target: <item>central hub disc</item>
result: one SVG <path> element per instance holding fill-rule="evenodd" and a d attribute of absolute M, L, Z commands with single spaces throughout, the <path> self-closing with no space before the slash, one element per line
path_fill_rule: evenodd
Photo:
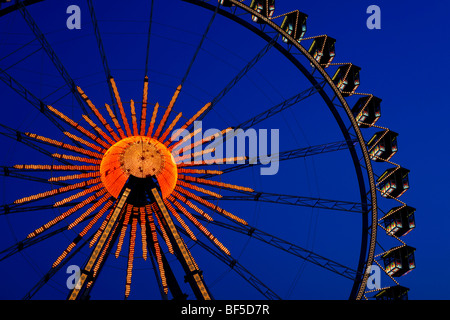
<path fill-rule="evenodd" d="M 128 145 L 123 153 L 121 153 L 120 160 L 120 164 L 123 171 L 140 178 L 146 178 L 152 176 L 156 176 L 161 173 L 161 172 L 164 167 L 165 158 L 162 153 L 165 151 L 160 149 L 151 141 L 145 141 L 137 140 Z"/>
<path fill-rule="evenodd" d="M 118 198 L 119 194 L 130 175 L 140 178 L 156 177 L 164 199 L 174 190 L 177 180 L 177 168 L 172 155 L 168 149 L 159 141 L 150 137 L 144 136 L 132 136 L 121 140 L 109 148 L 102 159 L 100 166 L 101 179 L 105 187 L 111 195 Z"/>

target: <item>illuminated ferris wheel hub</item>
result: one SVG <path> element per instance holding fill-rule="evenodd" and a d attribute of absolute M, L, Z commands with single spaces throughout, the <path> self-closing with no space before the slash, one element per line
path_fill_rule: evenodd
<path fill-rule="evenodd" d="M 147 136 L 131 136 L 123 139 L 111 146 L 104 155 L 100 165 L 101 180 L 110 194 L 117 198 L 130 175 L 139 178 L 148 178 L 153 176 L 157 179 L 164 199 L 171 194 L 176 185 L 177 179 L 177 169 L 174 158 L 168 149 L 162 143 L 157 140 Z"/>

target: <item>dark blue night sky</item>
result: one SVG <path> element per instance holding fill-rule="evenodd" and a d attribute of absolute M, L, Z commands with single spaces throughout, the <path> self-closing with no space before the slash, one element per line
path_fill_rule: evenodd
<path fill-rule="evenodd" d="M 399 199 L 415 209 L 416 228 L 401 240 L 415 248 L 416 269 L 396 281 L 410 289 L 409 298 L 419 300 L 449 299 L 447 271 L 450 264 L 450 247 L 448 238 L 449 212 L 446 203 L 449 179 L 447 142 L 450 137 L 446 96 L 450 68 L 447 61 L 449 4 L 444 1 L 308 1 L 278 0 L 274 16 L 298 9 L 308 15 L 306 38 L 326 34 L 336 39 L 336 63 L 353 63 L 361 68 L 359 93 L 370 93 L 381 98 L 381 117 L 376 124 L 398 133 L 398 151 L 390 161 L 410 170 L 409 179 L 410 189 Z M 361 239 L 361 218 L 359 213 L 248 201 L 223 201 L 217 204 L 248 221 L 252 226 L 355 269 L 358 261 Z M 228 247 L 235 259 L 284 299 L 348 299 L 352 281 L 245 235 L 209 224 L 210 231 Z M 166 106 L 183 78 L 213 13 L 209 10 L 178 0 L 155 0 L 148 58 L 149 102 Z M 111 101 L 89 11 L 86 1 L 59 1 L 45 0 L 27 8 L 71 77 L 99 107 Z M 223 89 L 267 43 L 255 34 L 225 17 L 216 16 L 188 75 L 174 110 L 188 118 Z M 249 168 L 221 176 L 221 181 L 249 186 L 258 191 L 355 202 L 360 201 L 356 175 L 348 149 L 280 162 L 278 173 L 272 176 L 260 175 L 259 167 Z M 121 1 L 96 0 L 94 4 L 107 61 L 125 105 L 131 100 L 141 101 L 145 68 L 150 1 L 134 1 L 132 5 Z M 311 84 L 289 60 L 272 47 L 239 82 L 224 96 L 203 121 L 203 129 L 235 126 L 263 111 L 309 88 Z M 20 13 L 16 11 L 0 17 L 0 67 L 45 103 L 51 104 L 76 121 L 82 120 L 82 111 L 52 62 L 36 40 Z M 279 129 L 280 151 L 302 148 L 345 140 L 334 118 L 321 98 L 315 95 L 256 125 L 253 129 Z M 58 234 L 0 262 L 2 278 L 0 299 L 21 299 L 38 282 L 80 230 L 76 229 Z M 262 299 L 262 295 L 232 270 L 192 241 L 187 242 L 216 299 Z M 1 124 L 23 132 L 31 132 L 63 141 L 65 136 L 34 107 L 1 80 L 0 85 Z M 0 251 L 9 247 L 58 214 L 60 209 L 16 213 L 0 216 Z M 92 299 L 123 299 L 127 258 L 124 250 L 119 258 L 110 257 L 92 292 Z M 53 160 L 2 134 L 0 165 L 10 167 L 16 164 L 51 164 Z M 130 299 L 160 299 L 151 262 L 138 257 L 135 262 Z M 32 298 L 37 299 L 65 299 L 69 291 L 66 286 L 68 265 L 83 265 L 91 250 L 85 247 Z M 10 204 L 16 199 L 48 190 L 51 185 L 2 176 L 0 183 L 1 205 Z M 81 29 L 69 30 L 66 25 L 68 5 L 77 5 L 81 10 Z M 379 228 L 376 255 L 401 244 Z M 366 25 L 369 5 L 377 5 L 381 10 L 381 29 L 370 30 Z M 380 207 L 384 213 L 400 203 L 378 195 Z M 372 162 L 376 178 L 393 165 Z M 392 279 L 383 274 L 380 287 L 394 286 Z M 376 129 L 362 129 L 365 141 L 369 140 Z M 174 258 L 167 252 L 168 260 L 174 262 L 174 271 L 182 274 Z M 351 108 L 358 97 L 352 96 L 347 100 Z M 188 285 L 182 282 L 182 288 L 193 298 Z M 337 67 L 331 65 L 327 71 L 332 77 Z M 304 47 L 308 49 L 312 40 L 305 40 Z M 138 243 L 135 255 L 143 254 Z M 58 152 L 55 147 L 46 147 L 51 153 Z M 47 203 L 60 199 L 56 197 L 42 202 Z M 299 57 L 309 71 L 311 66 Z M 275 20 L 280 25 L 283 18 Z"/>

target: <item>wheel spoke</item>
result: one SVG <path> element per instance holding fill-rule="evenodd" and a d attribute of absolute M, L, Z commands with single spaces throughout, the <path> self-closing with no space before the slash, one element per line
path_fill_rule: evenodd
<path fill-rule="evenodd" d="M 341 150 L 348 149 L 348 145 L 346 141 L 336 142 L 308 147 L 304 148 L 299 148 L 270 155 L 271 156 L 259 156 L 248 160 L 248 162 L 243 164 L 238 164 L 227 167 L 221 170 L 222 174 L 244 169 L 250 167 L 260 166 L 268 162 L 265 160 L 276 161 L 282 161 L 312 156 L 324 153 L 333 152 Z M 214 176 L 213 174 L 202 175 L 201 178 L 210 178 Z"/>
<path fill-rule="evenodd" d="M 151 0 L 150 9 L 149 22 L 149 26 L 147 34 L 147 38 L 146 55 L 144 76 L 147 76 L 148 74 L 148 66 L 149 58 L 150 46 L 151 30 L 153 19 L 153 8 L 154 2 L 155 1 Z"/>
<path fill-rule="evenodd" d="M 200 115 L 198 119 L 202 120 L 207 114 L 215 105 L 219 103 L 222 98 L 246 75 L 256 64 L 257 62 L 261 60 L 264 56 L 273 46 L 276 42 L 278 37 L 278 33 L 273 39 L 264 46 L 262 50 L 257 53 L 240 71 L 226 86 L 226 87 L 219 92 L 212 100 L 208 108 Z"/>
<path fill-rule="evenodd" d="M 32 148 L 49 157 L 53 159 L 53 154 L 35 143 L 36 140 L 29 138 L 25 133 L 18 130 L 13 129 L 5 125 L 0 123 L 0 135 L 4 136 L 22 143 Z M 56 159 L 60 162 L 68 165 L 72 164 L 71 163 L 63 159 L 57 158 Z"/>
<path fill-rule="evenodd" d="M 160 255 L 161 263 L 167 267 L 164 267 L 165 277 L 170 278 L 167 273 L 171 273 L 173 275 L 167 264 L 164 253 L 160 251 L 159 244 L 158 245 L 158 253 L 155 247 L 155 241 L 156 235 L 153 235 L 153 232 L 156 232 L 154 228 L 154 223 L 152 227 L 147 218 L 145 222 L 144 221 L 146 237 L 143 241 L 149 253 L 150 259 L 154 273 L 155 279 L 157 283 L 159 291 L 163 300 L 168 300 L 167 295 L 164 291 L 164 288 L 160 276 L 158 272 L 158 254 Z M 172 282 L 168 281 L 169 287 L 174 297 L 174 299 L 177 294 L 173 292 L 180 288 L 179 287 L 177 282 L 177 288 L 173 290 Z M 177 293 L 181 293 L 180 289 Z M 175 279 L 175 277 L 172 278 Z"/>
<path fill-rule="evenodd" d="M 17 213 L 44 210 L 54 209 L 54 208 L 53 204 L 43 205 L 28 206 L 13 204 L 7 204 L 9 205 L 4 205 L 0 206 L 0 216 L 5 215 Z M 76 206 L 80 202 L 74 202 L 70 203 L 66 203 L 59 206 L 60 208 Z"/>
<path fill-rule="evenodd" d="M 7 6 L 3 9 L 0 9 L 0 17 L 1 17 L 9 13 L 13 12 L 19 8 L 19 4 L 15 3 L 14 2 L 13 4 L 11 0 L 12 5 Z M 28 6 L 42 1 L 44 0 L 23 0 L 21 5 L 22 5 Z M 2 5 L 3 8 L 3 5 L 6 5 L 9 3 L 7 2 Z"/>
<path fill-rule="evenodd" d="M 181 86 L 183 86 L 188 76 L 193 65 L 206 37 L 215 18 L 219 7 L 219 5 L 217 5 L 211 18 L 205 30 L 199 43 L 187 69 L 181 81 Z"/>
<path fill-rule="evenodd" d="M 53 114 L 49 113 L 44 102 L 38 98 L 32 93 L 17 81 L 5 71 L 0 68 L 0 79 L 23 98 L 27 101 L 34 107 L 45 115 L 58 129 L 62 132 L 66 131 L 57 121 Z"/>
<path fill-rule="evenodd" d="M 30 175 L 19 173 L 17 171 L 14 167 L 2 166 L 0 166 L 0 176 L 10 177 L 15 178 L 21 179 L 29 181 L 42 182 L 40 183 L 55 184 L 61 186 L 66 186 L 69 184 L 64 182 L 58 181 L 49 181 L 49 179 L 47 179 Z"/>
<path fill-rule="evenodd" d="M 51 278 L 53 276 L 77 254 L 85 245 L 85 244 L 89 242 L 93 235 L 89 238 L 89 239 L 78 246 L 76 248 L 62 263 L 55 267 L 50 268 L 50 269 L 40 280 L 23 298 L 23 300 L 29 300 L 48 282 Z"/>
<path fill-rule="evenodd" d="M 31 238 L 26 238 L 5 249 L 0 252 L 0 261 L 4 260 L 23 250 L 24 249 L 32 246 L 55 235 L 65 231 L 68 229 L 68 225 L 66 225 L 54 230 L 50 232 L 43 233 L 37 237 Z M 39 210 L 50 209 L 54 207 L 50 205 L 48 206 L 40 206 L 39 208 L 33 207 L 33 210 Z M 96 214 L 91 214 L 83 219 L 82 222 L 87 221 L 93 218 Z"/>
<path fill-rule="evenodd" d="M 226 134 L 224 139 L 220 139 L 215 143 L 213 142 L 210 147 L 214 148 L 223 144 L 226 140 L 234 138 L 236 134 L 241 131 L 236 129 L 246 130 L 263 121 L 289 108 L 310 97 L 319 91 L 323 89 L 323 87 L 327 82 L 323 81 L 287 99 L 249 119 L 234 127 L 235 131 L 235 134 Z"/>
<path fill-rule="evenodd" d="M 250 119 L 236 126 L 236 128 L 247 129 L 252 127 L 258 123 L 269 118 L 282 111 L 304 100 L 318 92 L 320 90 L 322 90 L 324 85 L 325 85 L 325 81 L 322 81 L 311 87 L 297 94 L 270 108 Z"/>
<path fill-rule="evenodd" d="M 28 11 L 25 7 L 22 0 L 15 1 L 18 5 L 18 9 L 31 30 L 40 43 L 42 47 L 64 80 L 66 84 L 73 94 L 78 103 L 85 114 L 87 114 L 87 111 L 79 93 L 77 92 L 75 83 L 56 54 L 44 35 Z"/>
<path fill-rule="evenodd" d="M 161 213 L 161 220 L 164 226 L 167 226 L 167 233 L 178 256 L 178 259 L 182 265 L 186 273 L 186 279 L 189 283 L 197 299 L 202 300 L 210 300 L 211 297 L 200 271 L 196 263 L 184 241 L 180 236 L 174 223 L 168 212 L 157 188 L 153 187 L 151 191 L 156 202 L 158 208 Z"/>
<path fill-rule="evenodd" d="M 85 290 L 85 284 L 86 280 L 91 281 L 87 278 L 91 274 L 91 270 L 95 269 L 94 264 L 99 256 L 100 252 L 104 247 L 106 241 L 109 236 L 110 238 L 111 230 L 114 236 L 116 228 L 113 229 L 114 225 L 117 225 L 116 222 L 126 203 L 127 198 L 131 190 L 125 187 L 121 195 L 120 199 L 114 209 L 113 213 L 106 226 L 102 233 L 101 237 L 83 269 L 81 276 L 78 282 L 76 287 L 70 292 L 69 296 L 69 300 L 73 300 L 77 299 L 80 292 Z"/>
<path fill-rule="evenodd" d="M 334 200 L 302 196 L 271 193 L 255 191 L 233 190 L 233 191 L 243 194 L 241 195 L 222 195 L 221 200 L 244 201 L 258 201 L 279 204 L 317 208 L 350 212 L 363 213 L 361 203 L 346 201 Z M 217 198 L 210 196 L 202 196 L 203 199 L 208 200 L 213 200 Z"/>
<path fill-rule="evenodd" d="M 238 273 L 241 277 L 268 299 L 273 300 L 280 300 L 281 298 L 272 290 L 254 275 L 240 264 L 238 261 L 231 256 L 223 253 L 223 252 L 215 248 L 208 245 L 201 240 L 197 239 L 195 244 L 198 244 L 207 251 Z M 179 227 L 180 232 L 187 235 L 186 231 Z"/>
<path fill-rule="evenodd" d="M 111 72 L 108 63 L 107 58 L 105 53 L 101 36 L 100 31 L 98 26 L 98 22 L 96 17 L 92 0 L 87 0 L 88 7 L 91 19 L 93 26 L 96 39 L 104 71 L 106 77 L 106 81 L 108 85 L 111 101 L 114 111 L 115 109 L 113 89 L 111 85 L 110 78 L 112 78 Z"/>
<path fill-rule="evenodd" d="M 285 240 L 267 233 L 249 225 L 244 225 L 235 223 L 233 224 L 215 220 L 210 222 L 211 224 L 249 236 L 274 247 L 282 250 L 309 262 L 323 268 L 338 274 L 346 278 L 353 280 L 355 279 L 357 272 L 350 268 L 332 260 Z M 197 219 L 205 221 L 204 217 L 194 214 Z"/>

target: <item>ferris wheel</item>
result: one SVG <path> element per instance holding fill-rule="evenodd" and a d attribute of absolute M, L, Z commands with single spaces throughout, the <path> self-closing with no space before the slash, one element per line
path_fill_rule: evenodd
<path fill-rule="evenodd" d="M 114 291 L 131 300 L 135 291 L 153 299 L 300 299 L 328 297 L 358 299 L 407 299 L 408 288 L 400 284 L 401 278 L 415 268 L 414 247 L 407 245 L 403 237 L 415 228 L 414 209 L 399 199 L 409 189 L 408 170 L 393 162 L 397 149 L 397 133 L 380 125 L 382 99 L 374 94 L 359 92 L 361 67 L 338 61 L 337 39 L 306 28 L 309 15 L 295 9 L 278 15 L 275 0 L 172 1 L 170 6 L 151 0 L 127 9 L 146 19 L 98 20 L 100 11 L 117 9 L 87 1 L 91 29 L 74 41 L 82 43 L 74 54 L 62 49 L 54 33 L 42 31 L 32 10 L 47 10 L 50 0 L 6 2 L 0 9 L 0 19 L 27 27 L 27 35 L 8 29 L 19 43 L 1 50 L 0 77 L 15 103 L 0 125 L 0 134 L 13 151 L 2 155 L 3 201 L 0 211 L 5 231 L 8 227 L 15 240 L 0 247 L 1 267 L 12 269 L 17 263 L 28 264 L 36 273 L 9 279 L 24 290 L 21 298 L 32 299 L 44 291 L 69 300 L 110 297 Z M 253 143 L 241 149 L 228 142 L 243 136 Z M 67 286 L 68 266 L 80 268 L 71 286 Z M 40 63 L 40 81 L 26 64 Z M 120 47 L 125 57 L 111 60 L 112 53 Z M 196 16 L 188 20 L 179 19 L 185 10 Z M 272 164 L 277 172 L 265 175 L 261 172 Z M 127 26 L 129 32 L 118 31 L 118 22 Z M 111 37 L 117 49 L 103 44 Z M 277 134 L 267 138 L 268 129 Z M 60 56 L 54 44 L 67 56 Z M 81 69 L 86 74 L 73 77 Z M 248 50 L 254 43 L 259 50 Z M 97 69 L 89 74 L 92 63 Z"/>

